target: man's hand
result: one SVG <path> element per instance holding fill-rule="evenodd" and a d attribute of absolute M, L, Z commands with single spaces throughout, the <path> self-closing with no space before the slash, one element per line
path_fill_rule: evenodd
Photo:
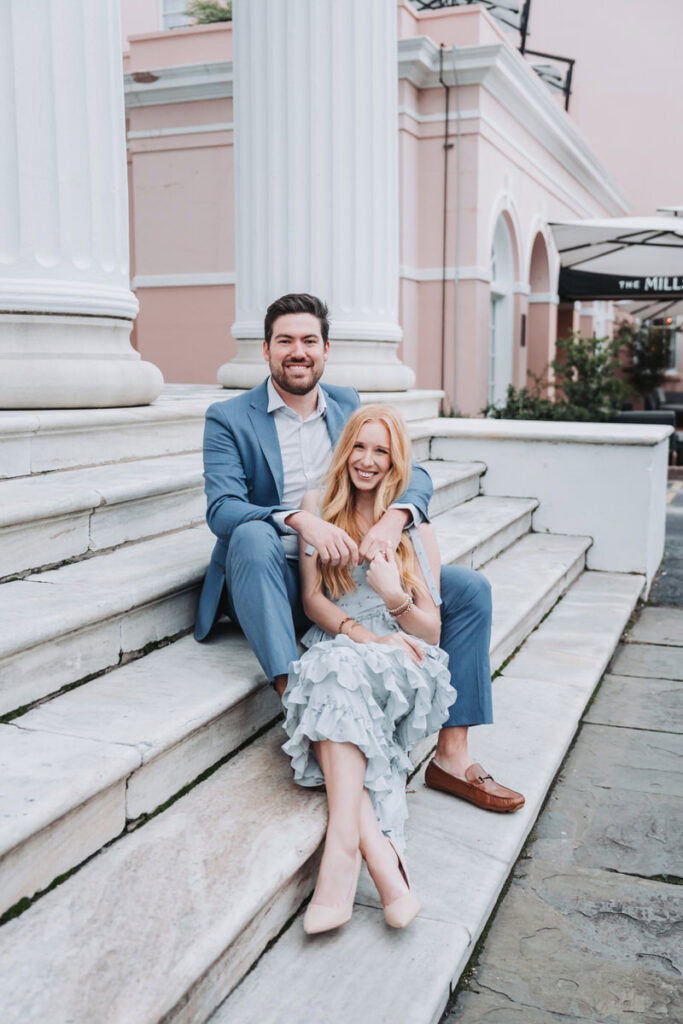
<path fill-rule="evenodd" d="M 389 508 L 379 521 L 367 532 L 360 545 L 360 557 L 370 562 L 380 552 L 392 555 L 394 554 L 400 542 L 402 533 L 410 518 L 410 512 L 405 509 L 397 509 Z"/>
<path fill-rule="evenodd" d="M 313 546 L 317 551 L 322 563 L 336 566 L 357 565 L 359 561 L 359 554 L 358 547 L 353 539 L 343 530 L 306 511 L 297 511 L 285 519 L 286 524 L 296 530 L 305 542 Z"/>

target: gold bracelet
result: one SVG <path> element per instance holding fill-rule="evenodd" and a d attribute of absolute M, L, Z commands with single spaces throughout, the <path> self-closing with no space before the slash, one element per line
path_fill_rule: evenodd
<path fill-rule="evenodd" d="M 353 617 L 347 615 L 341 622 L 337 630 L 337 635 L 343 633 L 343 629 L 344 625 L 348 622 L 354 622 Z M 348 635 L 347 633 L 342 635 Z"/>
<path fill-rule="evenodd" d="M 404 600 L 395 608 L 391 609 L 387 609 L 390 615 L 394 618 L 396 618 L 402 615 L 410 609 L 414 603 L 411 595 L 405 595 Z"/>

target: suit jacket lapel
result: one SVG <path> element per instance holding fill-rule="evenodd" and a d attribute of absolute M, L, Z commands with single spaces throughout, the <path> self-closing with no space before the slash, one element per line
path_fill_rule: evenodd
<path fill-rule="evenodd" d="M 281 454 L 274 417 L 267 412 L 268 398 L 266 382 L 255 388 L 250 404 L 249 414 L 259 443 L 275 483 L 279 502 L 281 502 L 284 486 L 284 474 Z"/>
<path fill-rule="evenodd" d="M 333 447 L 335 446 L 345 425 L 347 418 L 339 405 L 330 395 L 327 390 L 323 388 L 325 394 L 326 408 L 327 409 L 325 418 L 328 431 Z"/>

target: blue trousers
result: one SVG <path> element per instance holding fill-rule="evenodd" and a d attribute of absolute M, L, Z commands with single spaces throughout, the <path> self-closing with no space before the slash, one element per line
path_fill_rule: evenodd
<path fill-rule="evenodd" d="M 239 624 L 269 680 L 288 673 L 289 663 L 299 658 L 295 635 L 309 625 L 301 604 L 298 566 L 287 560 L 277 530 L 265 521 L 251 521 L 236 528 L 231 537 L 225 568 L 227 609 L 231 618 Z M 445 726 L 469 726 L 492 722 L 491 682 L 489 656 L 491 621 L 491 598 L 490 585 L 485 577 L 473 570 L 460 566 L 443 566 L 441 570 L 442 624 L 440 646 L 448 653 L 450 670 L 458 695 Z"/>

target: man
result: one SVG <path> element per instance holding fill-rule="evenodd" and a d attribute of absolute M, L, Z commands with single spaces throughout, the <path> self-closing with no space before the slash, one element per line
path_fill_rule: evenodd
<path fill-rule="evenodd" d="M 330 462 L 331 452 L 346 422 L 361 401 L 355 388 L 319 384 L 330 351 L 328 309 L 319 299 L 305 293 L 285 295 L 270 305 L 265 316 L 263 352 L 271 373 L 265 382 L 237 398 L 213 404 L 207 411 L 204 441 L 204 461 L 208 525 L 218 538 L 203 586 L 195 630 L 196 640 L 206 639 L 223 603 L 231 618 L 240 625 L 266 674 L 281 697 L 285 689 L 289 662 L 297 660 L 296 630 L 307 626 L 299 596 L 298 537 L 316 549 L 321 560 L 337 566 L 372 558 L 380 550 L 395 551 L 405 526 L 424 520 L 433 488 L 428 474 L 415 463 L 409 488 L 368 533 L 359 546 L 342 530 L 297 507 L 304 493 L 318 486 Z M 493 811 L 514 811 L 524 804 L 522 795 L 500 785 L 477 764 L 472 764 L 468 750 L 468 727 L 492 721 L 489 652 L 491 616 L 490 587 L 484 576 L 460 566 L 443 566 L 441 571 L 442 627 L 440 646 L 448 652 L 458 698 L 439 737 L 435 757 L 426 770 L 426 784 Z"/>

